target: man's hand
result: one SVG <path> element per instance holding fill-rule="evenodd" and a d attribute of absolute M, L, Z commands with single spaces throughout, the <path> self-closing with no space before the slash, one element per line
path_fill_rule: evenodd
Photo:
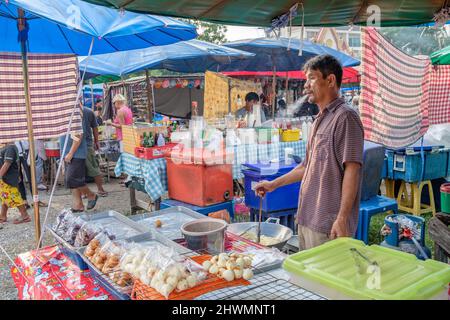
<path fill-rule="evenodd" d="M 64 159 L 64 160 L 66 163 L 70 163 L 73 158 L 73 154 L 69 152 Z"/>
<path fill-rule="evenodd" d="M 255 191 L 259 197 L 264 197 L 267 192 L 271 192 L 277 188 L 273 185 L 272 181 L 268 181 L 264 180 L 260 182 L 255 186 Z"/>
<path fill-rule="evenodd" d="M 104 122 L 104 123 L 108 125 L 111 125 L 112 123 L 111 119 L 109 119 Z"/>
<path fill-rule="evenodd" d="M 100 149 L 100 145 L 99 141 L 95 141 L 97 142 L 94 142 L 94 150 L 98 151 Z"/>
<path fill-rule="evenodd" d="M 340 237 L 349 237 L 351 236 L 349 231 L 348 222 L 347 220 L 342 218 L 338 216 L 338 217 L 333 224 L 330 235 L 330 239 L 334 239 Z"/>

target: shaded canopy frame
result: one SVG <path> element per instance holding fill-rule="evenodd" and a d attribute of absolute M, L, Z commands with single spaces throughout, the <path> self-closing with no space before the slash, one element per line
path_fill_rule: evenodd
<path fill-rule="evenodd" d="M 148 13 L 202 20 L 216 23 L 247 26 L 259 26 L 270 27 L 274 19 L 282 17 L 297 3 L 302 3 L 304 8 L 304 26 L 320 26 L 325 27 L 355 25 L 366 25 L 371 23 L 375 17 L 380 16 L 380 26 L 386 27 L 391 26 L 405 26 L 422 24 L 432 22 L 436 13 L 449 6 L 449 0 L 343 0 L 337 1 L 297 0 L 263 0 L 255 2 L 254 0 L 181 0 L 177 1 L 151 0 L 83 0 L 93 3 L 113 8 L 143 13 Z M 301 14 L 292 20 L 292 25 L 297 26 L 301 25 Z"/>

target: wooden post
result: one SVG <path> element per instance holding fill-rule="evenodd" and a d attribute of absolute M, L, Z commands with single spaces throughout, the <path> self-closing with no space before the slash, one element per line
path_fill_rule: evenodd
<path fill-rule="evenodd" d="M 147 106 L 148 118 L 149 122 L 152 122 L 153 118 L 153 112 L 154 108 L 153 101 L 153 95 L 152 88 L 150 80 L 149 73 L 148 69 L 145 70 L 146 78 L 147 98 Z"/>
<path fill-rule="evenodd" d="M 34 206 L 34 209 L 35 236 L 37 245 L 39 245 L 40 235 L 41 237 L 41 231 L 39 207 L 39 200 L 36 179 L 35 149 L 33 130 L 32 115 L 29 86 L 29 80 L 27 56 L 26 41 L 24 38 L 20 38 L 21 45 L 21 49 L 23 73 L 24 89 L 27 120 L 28 137 L 30 156 L 30 164 L 32 191 Z M 25 29 L 25 19 L 23 10 L 19 8 L 18 11 L 18 28 L 19 32 Z"/>

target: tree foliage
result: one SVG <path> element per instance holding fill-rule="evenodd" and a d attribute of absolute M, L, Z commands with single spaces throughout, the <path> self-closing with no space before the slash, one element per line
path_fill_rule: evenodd
<path fill-rule="evenodd" d="M 381 28 L 381 34 L 391 42 L 396 47 L 409 55 L 426 55 L 428 56 L 432 53 L 445 47 L 450 45 L 450 37 L 444 28 L 424 27 L 391 27 L 387 28 Z"/>
<path fill-rule="evenodd" d="M 195 20 L 185 19 L 181 19 L 186 22 L 194 25 L 197 27 L 197 31 L 199 35 L 196 39 L 217 44 L 221 44 L 226 42 L 226 37 L 227 27 L 224 25 Z"/>

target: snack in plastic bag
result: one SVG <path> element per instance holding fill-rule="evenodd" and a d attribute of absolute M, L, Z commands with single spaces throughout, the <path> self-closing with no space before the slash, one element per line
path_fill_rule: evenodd
<path fill-rule="evenodd" d="M 206 278 L 206 273 L 202 270 L 201 266 L 197 265 L 193 262 L 182 257 L 171 248 L 159 245 L 157 245 L 147 250 L 147 253 L 137 271 L 139 278 L 143 283 L 148 285 L 157 291 L 167 299 L 171 293 L 175 290 L 179 292 L 193 287 L 197 285 Z"/>
<path fill-rule="evenodd" d="M 71 211 L 67 209 L 63 209 L 58 215 L 55 222 L 52 227 L 53 231 L 59 235 L 62 236 L 66 233 L 70 226 L 70 221 L 74 219 L 75 217 Z"/>
<path fill-rule="evenodd" d="M 101 249 L 106 243 L 110 241 L 110 240 L 107 234 L 103 232 L 100 232 L 88 245 L 85 250 L 84 254 L 97 268 L 101 270 L 107 258 L 106 254 L 103 251 L 101 254 Z"/>
<path fill-rule="evenodd" d="M 87 222 L 80 229 L 76 237 L 74 244 L 75 247 L 82 247 L 88 245 L 95 237 L 97 235 L 102 231 L 101 227 L 95 224 Z"/>
<path fill-rule="evenodd" d="M 82 225 L 86 223 L 84 220 L 79 217 L 75 217 L 71 218 L 69 216 L 68 221 L 69 226 L 65 234 L 61 237 L 71 245 L 74 245 L 75 239 L 77 235 L 78 232 L 82 226 Z"/>

